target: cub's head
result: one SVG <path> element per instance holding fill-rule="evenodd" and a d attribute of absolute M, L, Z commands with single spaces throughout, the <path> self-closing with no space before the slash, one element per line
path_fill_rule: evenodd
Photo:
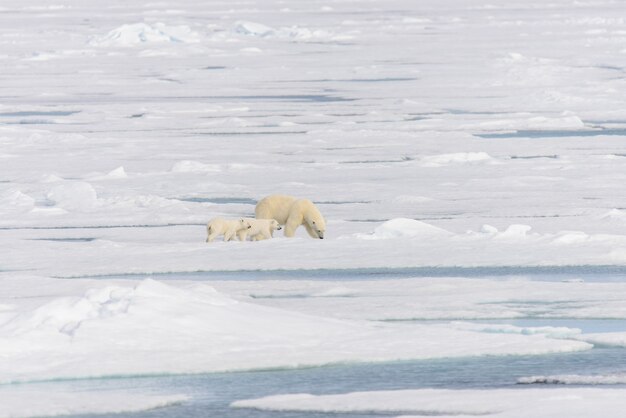
<path fill-rule="evenodd" d="M 270 222 L 270 229 L 273 230 L 281 230 L 282 228 L 282 227 L 275 219 L 271 219 Z"/>
<path fill-rule="evenodd" d="M 239 228 L 240 230 L 245 229 L 250 229 L 252 226 L 249 221 L 243 218 L 240 218 L 238 222 L 239 222 Z"/>

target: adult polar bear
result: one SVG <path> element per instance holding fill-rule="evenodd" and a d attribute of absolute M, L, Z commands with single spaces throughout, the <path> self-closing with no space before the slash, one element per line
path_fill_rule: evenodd
<path fill-rule="evenodd" d="M 326 227 L 324 219 L 317 207 L 309 199 L 301 199 L 291 196 L 278 194 L 267 196 L 258 202 L 255 209 L 255 217 L 258 219 L 275 219 L 280 224 L 285 225 L 285 237 L 293 237 L 297 228 L 301 225 L 304 225 L 308 233 L 312 238 L 323 239 Z"/>

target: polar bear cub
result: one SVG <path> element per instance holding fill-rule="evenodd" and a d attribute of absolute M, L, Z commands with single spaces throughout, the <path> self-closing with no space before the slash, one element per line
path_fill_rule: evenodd
<path fill-rule="evenodd" d="M 237 233 L 239 240 L 244 241 L 248 235 L 254 241 L 272 238 L 275 230 L 281 230 L 282 228 L 280 224 L 274 219 L 264 219 L 246 218 L 242 218 L 250 227 L 246 229 L 239 230 Z"/>
<path fill-rule="evenodd" d="M 297 228 L 302 224 L 310 236 L 317 239 L 323 239 L 324 237 L 326 226 L 324 218 L 313 202 L 307 199 L 301 199 L 293 196 L 285 195 L 271 195 L 264 198 L 258 202 L 255 208 L 255 215 L 257 219 L 275 219 L 281 224 L 285 226 L 285 237 L 293 237 Z"/>
<path fill-rule="evenodd" d="M 210 220 L 207 225 L 207 237 L 206 242 L 212 242 L 217 236 L 224 235 L 224 241 L 230 241 L 243 230 L 245 234 L 245 230 L 251 229 L 251 224 L 242 218 L 235 220 L 230 220 L 218 217 Z"/>

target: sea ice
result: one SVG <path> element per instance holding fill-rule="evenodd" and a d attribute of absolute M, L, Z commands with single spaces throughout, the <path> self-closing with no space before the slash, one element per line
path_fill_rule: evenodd
<path fill-rule="evenodd" d="M 66 181 L 61 184 L 53 186 L 46 195 L 47 200 L 53 205 L 64 209 L 73 210 L 83 210 L 92 208 L 97 203 L 97 194 L 95 189 L 90 183 L 79 181 Z"/>
<path fill-rule="evenodd" d="M 266 36 L 271 35 L 275 33 L 274 29 L 268 26 L 259 23 L 253 22 L 244 21 L 240 21 L 235 24 L 234 29 L 233 27 L 234 32 L 246 35 L 257 36 Z"/>
<path fill-rule="evenodd" d="M 252 297 L 254 302 L 315 315 L 326 315 L 338 318 L 362 319 L 380 321 L 469 320 L 543 319 L 547 322 L 560 320 L 626 318 L 626 284 L 619 282 L 596 283 L 577 280 L 577 276 L 564 275 L 561 281 L 530 281 L 522 275 L 505 278 L 419 277 L 414 278 L 359 280 L 353 279 L 339 280 L 266 280 L 259 282 L 213 281 L 212 285 L 220 291 L 238 298 Z M 514 327 L 501 324 L 477 324 L 473 327 L 484 327 L 484 331 L 523 333 L 541 332 L 542 328 Z M 552 326 L 542 330 L 557 336 L 576 335 L 580 332 L 570 327 Z"/>
<path fill-rule="evenodd" d="M 451 390 L 429 389 L 368 392 L 360 392 L 332 395 L 295 394 L 270 396 L 265 398 L 238 401 L 231 403 L 234 408 L 250 408 L 268 411 L 289 411 L 335 413 L 357 413 L 402 414 L 420 416 L 482 416 L 498 418 L 524 418 L 529 416 L 559 418 L 615 418 L 622 417 L 626 402 L 625 389 L 605 389 L 575 388 L 555 389 L 550 390 L 538 389 Z"/>
<path fill-rule="evenodd" d="M 606 333 L 593 333 L 583 334 L 577 337 L 578 340 L 584 341 L 601 346 L 606 346 L 621 347 L 626 348 L 626 332 L 608 332 Z"/>
<path fill-rule="evenodd" d="M 400 325 L 333 319 L 303 314 L 236 300 L 205 285 L 171 286 L 152 280 L 145 280 L 134 286 L 101 286 L 88 290 L 81 296 L 57 298 L 43 304 L 26 309 L 16 307 L 16 314 L 5 313 L 0 328 L 0 375 L 3 382 L 26 381 L 48 379 L 167 373 L 189 373 L 312 366 L 344 362 L 364 362 L 488 355 L 530 355 L 587 350 L 592 346 L 585 342 L 551 339 L 543 335 L 499 334 L 469 331 L 446 325 Z"/>
<path fill-rule="evenodd" d="M 0 5 L 0 59 L 3 79 L 0 126 L 0 374 L 5 381 L 134 373 L 189 372 L 485 355 L 540 354 L 587 349 L 594 343 L 619 352 L 624 340 L 626 240 L 624 208 L 626 109 L 624 90 L 624 22 L 618 2 L 556 0 L 470 4 L 464 1 L 312 2 L 285 1 L 211 3 L 181 0 L 173 10 L 171 2 L 69 1 L 55 6 L 41 0 L 23 0 Z M 306 197 L 318 203 L 328 223 L 326 240 L 310 240 L 302 228 L 295 238 L 205 245 L 205 223 L 214 216 L 252 216 L 257 200 L 274 192 Z M 625 409 L 606 392 L 550 392 L 565 415 L 602 415 L 590 405 L 607 405 L 607 414 Z M 542 414 L 538 400 L 551 394 L 520 391 L 525 412 Z M 486 391 L 475 400 L 487 409 L 509 393 Z M 151 273 L 165 282 L 120 280 L 111 274 L 140 279 Z M 209 287 L 183 281 L 217 279 Z M 516 320 L 523 325 L 513 327 L 492 323 Z M 606 321 L 619 332 L 599 332 Z M 487 322 L 465 330 L 471 320 Z M 440 405 L 454 405 L 446 395 Z"/>
<path fill-rule="evenodd" d="M 356 237 L 363 239 L 380 239 L 403 238 L 421 238 L 425 239 L 449 236 L 452 234 L 442 229 L 414 219 L 397 218 L 385 222 L 376 228 L 372 234 L 357 234 Z"/>
<path fill-rule="evenodd" d="M 52 386 L 30 385 L 28 386 L 0 386 L 0 418 L 17 418 L 62 416 L 78 414 L 112 414 L 138 412 L 177 404 L 187 400 L 189 396 L 181 395 L 161 395 L 140 393 L 135 391 L 121 391 L 109 390 L 100 392 L 90 391 L 78 391 L 67 389 L 59 389 Z"/>
<path fill-rule="evenodd" d="M 201 173 L 208 172 L 214 172 L 221 171 L 219 165 L 211 164 L 207 164 L 196 161 L 185 160 L 177 162 L 172 166 L 171 171 L 174 173 L 178 173 L 197 172 Z"/>
<path fill-rule="evenodd" d="M 469 152 L 465 153 L 458 153 L 435 155 L 421 158 L 421 163 L 426 167 L 438 167 L 453 164 L 475 163 L 479 162 L 483 163 L 493 161 L 492 157 L 484 152 Z"/>
<path fill-rule="evenodd" d="M 170 43 L 175 42 L 185 43 L 194 42 L 198 42 L 198 34 L 193 31 L 187 26 L 183 25 L 179 26 L 168 26 L 162 23 L 155 23 L 153 26 L 146 23 L 136 23 L 132 24 L 126 24 L 112 30 L 104 36 L 96 37 L 90 41 L 91 45 L 103 47 L 115 46 L 122 47 L 130 47 L 145 43 L 164 42 Z"/>

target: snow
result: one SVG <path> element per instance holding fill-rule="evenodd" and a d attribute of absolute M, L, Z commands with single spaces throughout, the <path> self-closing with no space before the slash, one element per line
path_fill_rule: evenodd
<path fill-rule="evenodd" d="M 234 24 L 233 32 L 244 35 L 264 38 L 271 37 L 296 41 L 346 41 L 352 39 L 352 35 L 348 33 L 340 34 L 323 30 L 312 30 L 308 28 L 295 26 L 287 27 L 283 27 L 276 29 L 265 25 L 261 23 L 245 21 L 239 21 Z"/>
<path fill-rule="evenodd" d="M 607 346 L 626 347 L 626 332 L 612 332 L 608 333 L 591 333 L 582 335 L 576 339 L 587 341 L 591 343 L 596 344 L 602 346 Z"/>
<path fill-rule="evenodd" d="M 49 205 L 53 205 L 63 209 L 74 210 L 83 210 L 91 208 L 96 204 L 97 198 L 97 193 L 93 186 L 88 182 L 76 181 L 69 181 L 54 187 L 45 195 Z"/>
<path fill-rule="evenodd" d="M 200 162 L 187 160 L 177 162 L 172 166 L 171 171 L 175 173 L 200 172 L 198 173 L 207 172 L 212 172 L 221 171 L 220 167 L 216 165 L 212 165 L 206 164 Z"/>
<path fill-rule="evenodd" d="M 587 417 L 591 416 L 620 417 L 626 402 L 623 389 L 603 390 L 585 388 L 575 389 L 568 388 L 547 390 L 537 389 L 457 390 L 441 390 L 437 389 L 360 392 L 332 395 L 293 394 L 272 396 L 264 398 L 236 401 L 231 406 L 238 408 L 251 408 L 268 411 L 297 411 L 335 413 L 357 413 L 402 414 L 420 416 L 428 415 L 445 416 L 482 416 L 502 418 L 513 418 L 533 416 L 540 417 Z"/>
<path fill-rule="evenodd" d="M 236 23 L 233 30 L 237 33 L 254 36 L 266 36 L 271 35 L 275 33 L 274 29 L 259 23 L 242 21 Z"/>
<path fill-rule="evenodd" d="M 513 275 L 507 278 L 419 277 L 393 278 L 362 280 L 351 278 L 347 280 L 334 279 L 332 271 L 326 280 L 264 280 L 260 282 L 215 280 L 211 284 L 220 291 L 238 298 L 252 298 L 253 302 L 311 314 L 322 314 L 345 319 L 363 319 L 373 321 L 404 321 L 437 320 L 462 321 L 466 319 L 489 321 L 512 319 L 541 319 L 545 320 L 586 319 L 606 320 L 626 317 L 626 285 L 621 282 L 594 283 L 581 280 L 577 274 L 564 275 L 557 281 L 533 281 Z M 524 327 L 506 327 L 502 324 L 491 324 L 492 331 L 527 333 L 532 332 Z M 549 330 L 576 336 L 580 330 L 552 326 Z M 486 327 L 485 323 L 474 326 Z M 485 271 L 484 275 L 494 274 Z"/>
<path fill-rule="evenodd" d="M 55 298 L 43 304 L 0 316 L 0 361 L 1 383 L 19 382 L 37 380 L 173 373 L 190 373 L 303 367 L 348 362 L 372 362 L 491 355 L 533 355 L 588 350 L 592 345 L 572 340 L 554 340 L 540 334 L 526 335 L 483 333 L 457 326 L 373 324 L 368 322 L 341 320 L 303 314 L 235 300 L 209 286 L 197 284 L 177 288 L 147 278 L 135 286 L 101 286 L 85 291 L 82 296 Z M 454 344 L 459 340 L 465 341 L 462 346 Z"/>
<path fill-rule="evenodd" d="M 142 44 L 159 42 L 174 43 L 180 42 L 185 43 L 194 42 L 198 42 L 198 35 L 187 26 L 168 26 L 162 23 L 158 22 L 153 25 L 142 23 L 125 24 L 117 28 L 112 30 L 104 36 L 96 37 L 89 43 L 94 46 L 105 47 L 117 46 L 118 47 L 131 47 Z"/>
<path fill-rule="evenodd" d="M 154 409 L 174 405 L 186 401 L 189 397 L 182 395 L 151 395 L 139 393 L 135 391 L 108 391 L 101 393 L 85 391 L 79 392 L 68 390 L 61 390 L 49 387 L 41 387 L 33 386 L 0 387 L 0 418 L 16 418 L 60 416 L 81 414 L 129 413 Z"/>
<path fill-rule="evenodd" d="M 433 238 L 452 235 L 447 231 L 433 226 L 426 223 L 411 219 L 401 218 L 397 218 L 388 221 L 375 228 L 374 232 L 371 234 L 357 234 L 357 237 L 364 239 L 380 239 L 403 238 Z"/>
<path fill-rule="evenodd" d="M 469 152 L 467 153 L 457 153 L 445 154 L 422 157 L 421 161 L 425 167 L 439 167 L 454 164 L 458 164 L 482 162 L 487 162 L 493 160 L 486 152 Z"/>
<path fill-rule="evenodd" d="M 626 104 L 622 78 L 626 63 L 622 10 L 619 2 L 570 0 L 475 3 L 454 0 L 345 2 L 266 1 L 204 4 L 196 1 L 156 2 L 23 0 L 0 7 L 0 59 L 3 69 L 0 114 L 0 375 L 3 382 L 119 375 L 251 370 L 414 359 L 466 358 L 469 363 L 490 355 L 541 355 L 585 350 L 594 353 L 624 348 L 626 215 L 623 187 L 626 180 Z M 302 227 L 291 240 L 279 233 L 271 241 L 204 244 L 206 222 L 213 217 L 253 216 L 255 202 L 274 192 L 312 199 L 328 221 L 324 240 L 311 240 Z M 54 409 L 56 383 L 36 394 L 42 406 L 31 414 L 17 406 L 12 416 L 89 412 L 80 402 L 102 396 L 102 413 L 107 405 L 149 407 L 169 398 L 138 393 L 120 400 L 92 393 Z M 503 411 L 492 411 L 493 390 L 477 393 L 476 404 L 456 412 L 484 411 L 505 416 L 533 416 L 534 400 L 551 394 L 529 391 L 502 392 Z M 572 416 L 606 416 L 589 405 L 605 404 L 623 411 L 612 390 L 576 391 L 555 402 Z M 620 372 L 583 370 L 573 376 L 570 371 L 542 377 L 589 384 Z M 0 397 L 20 399 L 34 383 L 0 386 Z M 442 392 L 441 413 L 450 399 L 470 399 L 470 392 Z M 617 322 L 611 333 L 589 323 Z"/>

